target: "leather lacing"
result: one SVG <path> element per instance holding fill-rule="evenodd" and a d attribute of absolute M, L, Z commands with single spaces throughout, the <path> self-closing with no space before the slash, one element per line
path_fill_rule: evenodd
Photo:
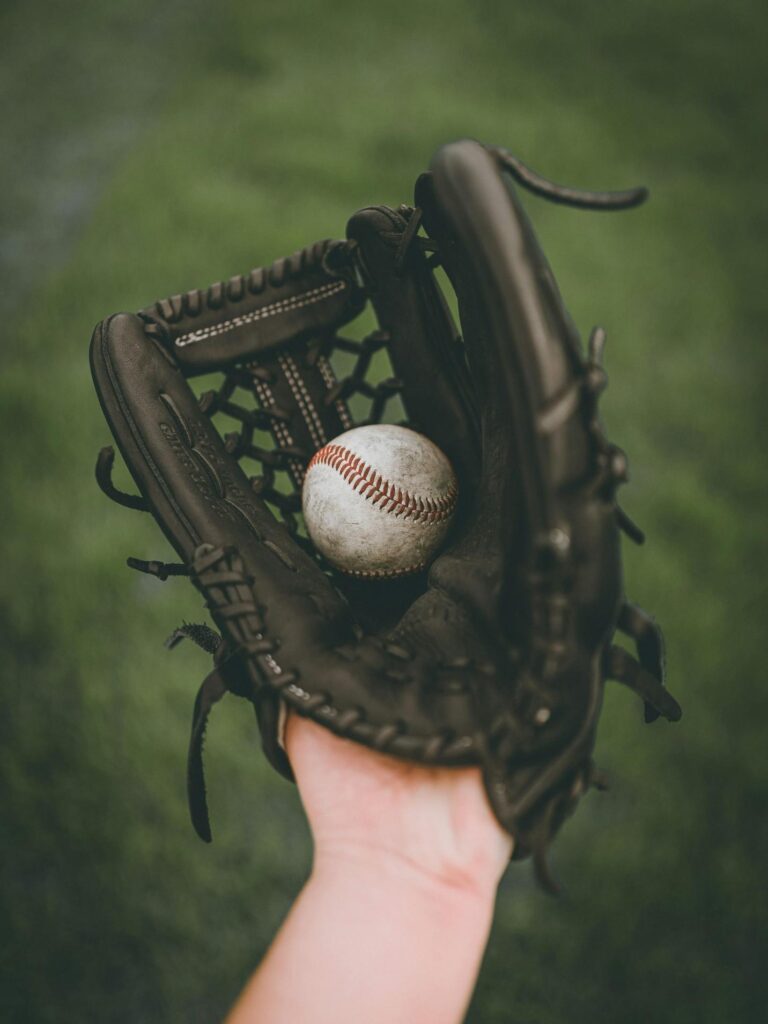
<path fill-rule="evenodd" d="M 195 318 L 206 310 L 219 311 L 228 303 L 238 303 L 248 295 L 261 295 L 267 287 L 279 288 L 290 281 L 300 278 L 312 270 L 332 267 L 337 279 L 349 262 L 349 243 L 337 240 L 325 239 L 298 250 L 288 257 L 276 259 L 269 267 L 258 267 L 245 274 L 235 275 L 227 280 L 213 283 L 206 290 L 196 289 L 159 300 L 155 304 L 155 313 L 168 324 L 175 324 L 184 317 Z"/>

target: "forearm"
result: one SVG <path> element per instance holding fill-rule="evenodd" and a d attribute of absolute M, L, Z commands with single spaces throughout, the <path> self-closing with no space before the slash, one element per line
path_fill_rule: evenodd
<path fill-rule="evenodd" d="M 477 976 L 492 921 L 495 887 L 452 885 L 433 879 L 416 867 L 398 859 L 373 860 L 364 852 L 359 858 L 349 854 L 320 860 L 282 927 L 269 952 L 244 991 L 227 1024 L 360 1024 L 391 1024 L 397 1020 L 416 1024 L 457 1024 L 463 1019 Z"/>

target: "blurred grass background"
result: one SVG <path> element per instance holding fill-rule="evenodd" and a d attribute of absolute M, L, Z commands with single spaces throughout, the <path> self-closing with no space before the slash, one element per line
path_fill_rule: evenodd
<path fill-rule="evenodd" d="M 667 631 L 670 686 L 685 707 L 682 724 L 643 729 L 636 699 L 609 691 L 597 759 L 616 781 L 610 794 L 588 798 L 555 847 L 554 861 L 569 895 L 557 903 L 534 889 L 528 866 L 514 866 L 502 882 L 495 926 L 468 1019 L 473 1022 L 748 1022 L 765 1013 L 766 898 L 765 555 L 763 455 L 766 370 L 765 5 L 753 0 L 639 0 L 632 4 L 474 0 L 283 3 L 121 0 L 62 3 L 4 3 L 0 15 L 2 142 L 0 153 L 3 521 L 0 614 L 4 713 L 0 718 L 1 949 L 0 1020 L 12 1022 L 207 1022 L 220 1019 L 273 936 L 310 866 L 310 849 L 296 791 L 266 767 L 248 706 L 231 699 L 218 708 L 206 748 L 216 843 L 197 843 L 186 818 L 184 765 L 192 698 L 208 660 L 192 647 L 168 654 L 161 641 L 183 619 L 200 620 L 200 602 L 184 582 L 162 584 L 124 569 L 125 556 L 166 557 L 169 553 L 152 521 L 107 503 L 92 480 L 96 450 L 109 439 L 88 375 L 87 344 L 93 324 L 107 314 L 247 269 L 322 237 L 342 235 L 348 214 L 366 203 L 409 201 L 413 182 L 438 144 L 466 134 L 506 146 L 554 180 L 589 188 L 649 184 L 653 201 L 637 212 L 603 216 L 527 202 L 545 249 L 583 334 L 597 321 L 608 328 L 611 386 L 602 406 L 609 435 L 630 452 L 634 479 L 622 502 L 650 535 L 646 549 L 625 551 L 628 593 L 654 612 Z"/>

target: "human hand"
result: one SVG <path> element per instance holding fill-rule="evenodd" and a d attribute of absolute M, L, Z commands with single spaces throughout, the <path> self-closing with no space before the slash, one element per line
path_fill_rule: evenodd
<path fill-rule="evenodd" d="M 401 761 L 336 736 L 320 726 L 291 712 L 287 721 L 285 742 L 315 843 L 315 865 L 338 860 L 355 863 L 375 861 L 382 871 L 418 875 L 429 884 L 475 892 L 484 896 L 494 891 L 512 855 L 512 838 L 501 829 L 489 806 L 478 767 L 432 767 Z"/>

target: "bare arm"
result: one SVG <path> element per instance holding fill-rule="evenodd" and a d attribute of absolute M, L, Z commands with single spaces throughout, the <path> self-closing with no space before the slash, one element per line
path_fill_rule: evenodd
<path fill-rule="evenodd" d="M 335 737 L 313 723 L 291 716 L 287 733 L 288 750 L 313 833 L 315 851 L 312 873 L 270 950 L 233 1009 L 227 1024 L 294 1024 L 298 1019 L 307 1024 L 389 1024 L 399 1021 L 457 1024 L 463 1019 L 474 986 L 491 925 L 496 888 L 511 853 L 511 840 L 502 832 L 488 808 L 477 769 L 429 769 L 396 761 Z"/>

